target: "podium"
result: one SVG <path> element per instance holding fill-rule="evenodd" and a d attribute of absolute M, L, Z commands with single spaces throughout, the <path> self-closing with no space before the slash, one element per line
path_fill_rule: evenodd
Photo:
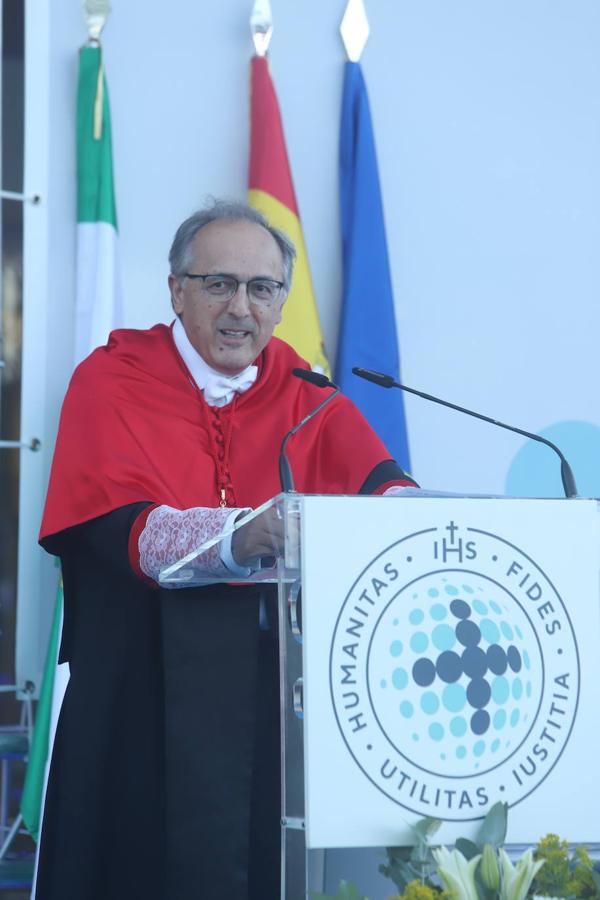
<path fill-rule="evenodd" d="M 600 636 L 600 505 L 594 499 L 544 500 L 442 496 L 407 489 L 393 497 L 278 495 L 162 572 L 160 581 L 168 587 L 202 585 L 219 580 L 203 568 L 203 555 L 217 544 L 237 539 L 233 532 L 261 524 L 272 537 L 272 557 L 257 559 L 249 574 L 221 578 L 224 582 L 277 584 L 279 615 L 281 718 L 281 795 L 282 899 L 301 900 L 307 891 L 307 848 L 362 847 L 412 844 L 410 825 L 426 814 L 441 819 L 440 843 L 470 835 L 495 801 L 509 803 L 509 842 L 530 843 L 552 830 L 574 842 L 600 843 L 596 818 L 600 795 L 595 769 L 600 750 L 596 716 Z"/>

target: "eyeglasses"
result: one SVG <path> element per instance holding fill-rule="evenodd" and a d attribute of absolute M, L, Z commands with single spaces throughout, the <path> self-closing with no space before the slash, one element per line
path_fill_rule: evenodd
<path fill-rule="evenodd" d="M 254 278 L 247 280 L 240 280 L 231 275 L 209 274 L 196 274 L 184 273 L 184 277 L 202 282 L 202 291 L 219 302 L 227 302 L 233 298 L 242 284 L 246 286 L 247 293 L 251 302 L 257 305 L 267 307 L 276 302 L 284 286 L 282 282 L 270 279 Z"/>

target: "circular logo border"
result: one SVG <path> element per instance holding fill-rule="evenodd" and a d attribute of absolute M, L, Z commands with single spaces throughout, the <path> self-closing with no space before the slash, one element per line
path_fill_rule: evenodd
<path fill-rule="evenodd" d="M 346 604 L 360 581 L 373 565 L 394 549 L 411 540 L 429 534 L 440 533 L 440 526 L 434 526 L 413 532 L 387 546 L 369 561 L 353 581 L 340 607 L 332 634 L 329 655 L 329 692 L 335 719 L 340 734 L 354 762 L 370 783 L 391 802 L 412 813 L 422 816 L 424 812 L 392 796 L 377 783 L 356 758 L 348 741 L 337 710 L 333 679 L 334 649 L 335 641 Z M 566 605 L 554 584 L 541 566 L 532 559 L 527 553 L 505 538 L 484 529 L 467 526 L 464 532 L 481 535 L 497 541 L 513 550 L 539 572 L 550 588 L 558 602 L 569 628 L 569 636 L 572 642 L 576 667 L 576 690 L 571 721 L 561 747 L 542 778 L 510 803 L 510 807 L 516 806 L 537 790 L 555 768 L 569 742 L 578 713 L 580 696 L 581 662 L 574 628 Z M 444 821 L 460 823 L 481 820 L 485 812 L 476 815 L 459 817 L 443 813 L 439 811 L 435 814 Z M 468 571 L 454 567 L 443 568 L 442 571 Z M 480 571 L 475 574 L 494 580 Z M 371 698 L 366 678 L 370 706 L 372 710 Z M 443 776 L 449 779 L 462 776 Z"/>

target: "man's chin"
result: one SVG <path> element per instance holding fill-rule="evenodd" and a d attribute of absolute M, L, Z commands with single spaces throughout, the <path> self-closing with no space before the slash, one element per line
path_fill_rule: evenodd
<path fill-rule="evenodd" d="M 246 349 L 245 352 L 232 352 L 217 354 L 211 364 L 213 368 L 222 373 L 229 376 L 237 375 L 246 369 L 250 364 L 254 362 L 255 356 Z"/>

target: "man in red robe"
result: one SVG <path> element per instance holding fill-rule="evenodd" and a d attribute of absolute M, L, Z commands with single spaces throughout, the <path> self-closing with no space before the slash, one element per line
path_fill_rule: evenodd
<path fill-rule="evenodd" d="M 157 584 L 161 569 L 279 491 L 278 452 L 283 436 L 323 399 L 322 390 L 291 375 L 294 367 L 309 368 L 288 345 L 271 336 L 290 286 L 294 247 L 256 211 L 242 205 L 218 203 L 186 220 L 179 228 L 171 250 L 169 283 L 176 322 L 142 331 L 118 330 L 75 371 L 64 403 L 41 535 L 42 546 L 62 559 L 66 608 L 60 661 L 69 660 L 71 675 L 56 735 L 44 820 L 36 898 L 40 900 L 275 900 L 279 895 L 279 744 L 276 635 L 273 596 L 255 586 L 214 585 L 172 591 Z M 390 485 L 411 484 L 353 404 L 339 395 L 290 442 L 289 458 L 297 489 L 309 493 L 381 493 Z M 254 559 L 273 552 L 273 529 L 265 515 L 207 556 L 207 571 L 219 577 L 247 575 Z"/>

